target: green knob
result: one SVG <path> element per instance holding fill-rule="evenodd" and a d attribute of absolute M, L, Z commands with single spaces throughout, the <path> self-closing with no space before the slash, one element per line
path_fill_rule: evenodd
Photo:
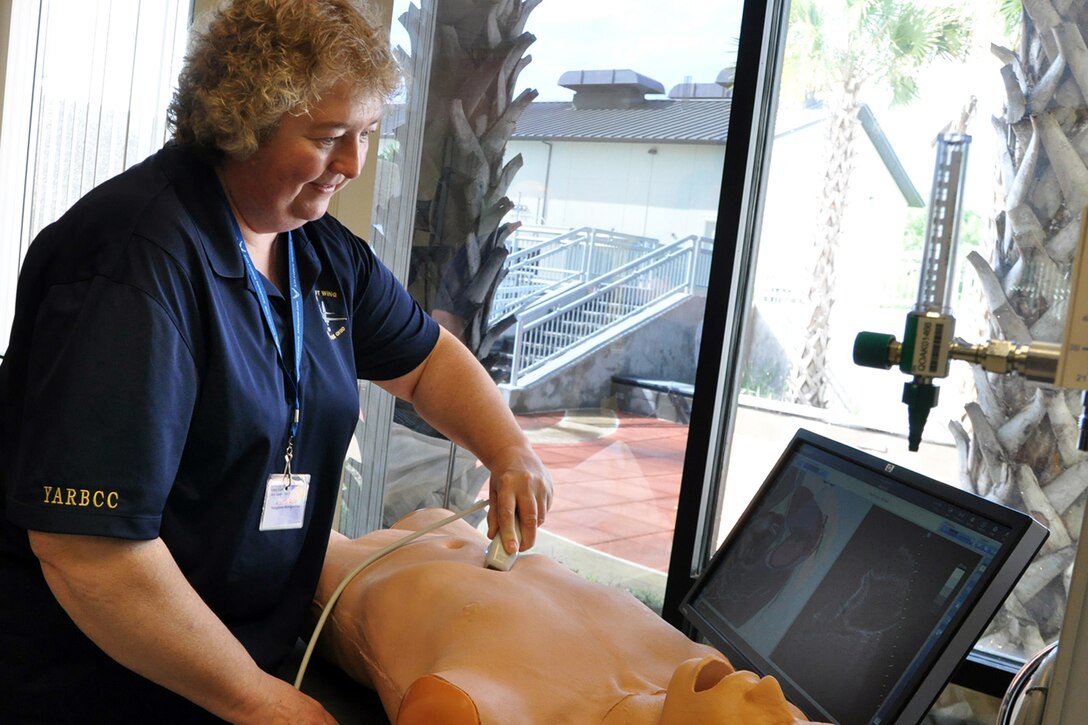
<path fill-rule="evenodd" d="M 857 334 L 853 349 L 853 360 L 855 364 L 867 367 L 883 369 L 889 369 L 892 365 L 890 358 L 889 348 L 896 339 L 894 335 L 864 331 Z"/>

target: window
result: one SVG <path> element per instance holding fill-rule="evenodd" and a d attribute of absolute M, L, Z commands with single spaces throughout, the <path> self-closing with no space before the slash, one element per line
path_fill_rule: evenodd
<path fill-rule="evenodd" d="M 411 82 L 382 127 L 374 240 L 381 256 L 399 272 L 420 302 L 478 353 L 506 394 L 512 409 L 553 473 L 557 498 L 537 548 L 595 580 L 626 587 L 654 608 L 661 608 L 687 431 L 712 239 L 705 234 L 716 219 L 730 103 L 729 80 L 740 5 L 704 3 L 663 12 L 656 2 L 586 4 L 562 0 L 522 4 L 510 17 L 488 18 L 489 5 L 444 0 L 394 4 L 393 38 L 403 48 Z M 385 401 L 377 391 L 363 391 L 367 432 L 359 438 L 359 458 L 350 461 L 342 522 L 392 520 L 422 504 L 463 508 L 487 491 L 486 470 L 419 422 L 409 407 Z M 367 499 L 370 480 L 384 482 L 384 501 Z"/>
<path fill-rule="evenodd" d="M 690 510 L 704 512 L 684 525 L 698 535 L 690 559 L 673 564 L 698 569 L 716 546 L 797 427 L 806 427 L 937 478 L 1033 513 L 1052 529 L 1051 538 L 979 645 L 995 664 L 1013 669 L 1059 635 L 1084 504 L 1083 460 L 1069 423 L 1080 410 L 1080 391 L 1050 391 L 1016 377 L 982 373 L 962 362 L 953 362 L 948 377 L 939 379 L 940 403 L 930 414 L 918 453 L 908 452 L 907 410 L 900 400 L 906 376 L 899 372 L 859 368 L 850 357 L 856 333 L 869 329 L 903 337 L 905 317 L 915 301 L 925 223 L 917 202 L 928 204 L 939 131 L 961 127 L 972 137 L 951 304 L 959 336 L 972 343 L 996 339 L 1057 340 L 1072 253 L 1079 233 L 1084 190 L 1069 181 L 1061 161 L 1081 153 L 1065 142 L 1083 101 L 1072 80 L 1047 60 L 1052 35 L 1040 33 L 1029 16 L 1002 19 L 989 4 L 918 3 L 911 18 L 936 21 L 937 52 L 920 58 L 891 52 L 921 47 L 908 41 L 911 25 L 877 13 L 883 3 L 799 2 L 775 3 L 743 30 L 762 37 L 748 46 L 759 56 L 781 60 L 781 78 L 749 71 L 743 89 L 755 99 L 746 185 L 722 203 L 739 216 L 733 290 L 707 303 L 726 307 L 724 335 L 706 333 L 704 344 L 722 345 L 720 368 L 696 383 L 719 390 L 712 411 L 693 410 L 707 458 Z M 826 57 L 847 46 L 856 52 L 850 63 L 836 66 Z M 1001 676 L 991 676 L 985 689 L 1001 691 Z M 972 717 L 985 722 L 986 704 Z"/>
<path fill-rule="evenodd" d="M 9 4 L 11 13 L 0 142 L 0 180 L 2 215 L 8 224 L 0 252 L 0 349 L 6 348 L 18 269 L 28 244 L 41 228 L 57 218 L 88 190 L 156 151 L 165 140 L 166 109 L 180 67 L 190 11 L 188 1 L 153 2 L 97 0 L 76 3 L 18 0 Z"/>

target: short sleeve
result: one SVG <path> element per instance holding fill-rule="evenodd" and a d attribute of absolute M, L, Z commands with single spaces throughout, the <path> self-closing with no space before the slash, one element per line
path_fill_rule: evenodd
<path fill-rule="evenodd" d="M 423 362 L 437 343 L 439 332 L 438 324 L 420 307 L 387 267 L 374 255 L 369 246 L 360 241 L 362 256 L 362 274 L 353 307 L 352 330 L 358 377 L 362 379 L 387 380 L 406 374 Z"/>
<path fill-rule="evenodd" d="M 36 317 L 13 477 L 9 479 L 7 514 L 12 523 L 34 530 L 145 539 L 157 537 L 163 509 L 179 466 L 198 389 L 197 370 L 191 350 L 178 328 L 177 318 L 146 291 L 97 276 L 90 280 L 55 286 L 46 295 Z"/>

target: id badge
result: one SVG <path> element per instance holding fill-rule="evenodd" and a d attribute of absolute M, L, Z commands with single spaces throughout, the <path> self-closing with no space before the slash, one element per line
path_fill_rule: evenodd
<path fill-rule="evenodd" d="M 303 526 L 310 479 L 310 474 L 289 474 L 277 473 L 270 476 L 267 483 L 259 528 L 262 531 L 297 529 Z"/>

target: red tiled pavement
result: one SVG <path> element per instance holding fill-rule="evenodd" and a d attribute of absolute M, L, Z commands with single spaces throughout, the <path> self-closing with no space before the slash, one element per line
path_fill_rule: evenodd
<path fill-rule="evenodd" d="M 589 547 L 657 570 L 667 572 L 688 429 L 682 424 L 620 412 L 587 410 L 521 416 L 519 421 L 553 475 L 556 496 L 544 529 Z M 919 453 L 908 453 L 903 437 L 861 428 L 844 427 L 779 412 L 741 406 L 738 410 L 719 525 L 727 532 L 799 425 L 941 480 L 959 467 L 956 447 L 927 442 Z"/>
<path fill-rule="evenodd" d="M 609 411 L 590 410 L 528 415 L 518 419 L 553 476 L 556 497 L 544 529 L 573 541 L 663 572 L 667 572 L 688 427 L 665 420 Z M 719 537 L 729 529 L 798 427 L 805 427 L 940 480 L 959 468 L 956 447 L 927 442 L 918 453 L 909 453 L 902 437 L 865 428 L 844 427 L 779 411 L 740 406 L 732 435 L 727 484 L 724 488 Z"/>
<path fill-rule="evenodd" d="M 519 416 L 519 421 L 554 478 L 555 498 L 544 529 L 581 544 L 663 572 L 667 572 L 688 427 L 673 422 L 619 412 L 591 410 Z"/>

